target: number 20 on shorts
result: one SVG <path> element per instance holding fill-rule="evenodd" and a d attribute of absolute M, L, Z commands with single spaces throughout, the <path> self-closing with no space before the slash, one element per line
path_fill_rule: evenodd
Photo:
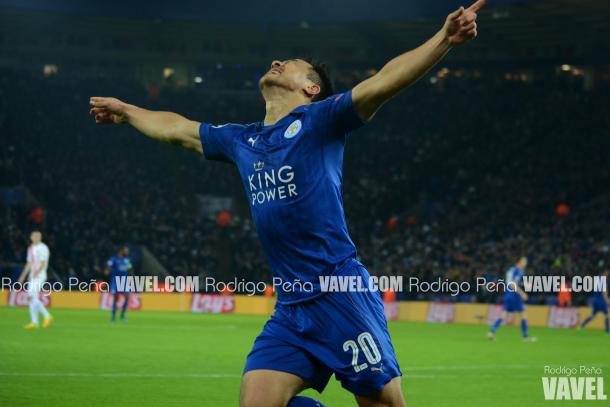
<path fill-rule="evenodd" d="M 377 346 L 372 336 L 369 332 L 363 332 L 358 336 L 357 341 L 351 340 L 344 341 L 343 348 L 344 351 L 352 351 L 352 365 L 356 373 L 360 372 L 368 367 L 367 363 L 358 364 L 358 358 L 360 350 L 364 353 L 365 357 L 369 364 L 373 365 L 379 363 L 381 360 L 381 355 Z"/>

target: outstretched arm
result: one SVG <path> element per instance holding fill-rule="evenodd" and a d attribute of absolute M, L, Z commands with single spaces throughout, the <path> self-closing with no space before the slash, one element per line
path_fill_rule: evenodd
<path fill-rule="evenodd" d="M 123 102 L 115 98 L 107 97 L 90 97 L 90 114 L 94 116 L 97 124 L 114 124 L 128 123 L 145 135 L 156 140 L 181 146 L 187 149 L 196 151 L 202 155 L 203 150 L 199 135 L 200 122 L 192 121 L 176 113 L 146 110 Z"/>
<path fill-rule="evenodd" d="M 380 107 L 386 102 L 401 91 L 407 88 L 422 76 L 442 58 L 453 46 L 463 44 L 477 36 L 476 11 L 485 5 L 486 0 L 478 0 L 467 9 L 460 8 L 448 16 L 442 29 L 424 44 L 417 48 L 396 57 L 387 63 L 378 73 L 357 85 L 352 91 L 352 98 L 354 106 L 363 120 L 370 120 Z"/>

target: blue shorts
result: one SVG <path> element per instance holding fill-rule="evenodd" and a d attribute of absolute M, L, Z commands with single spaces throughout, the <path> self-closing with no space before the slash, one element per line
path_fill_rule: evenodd
<path fill-rule="evenodd" d="M 592 314 L 595 315 L 595 314 L 600 312 L 606 314 L 608 314 L 608 304 L 604 301 L 593 301 L 591 305 L 592 305 Z"/>
<path fill-rule="evenodd" d="M 129 294 L 130 290 L 127 286 L 126 284 L 118 284 L 118 279 L 126 278 L 128 276 L 124 275 L 126 276 L 120 275 L 122 276 L 112 276 L 109 280 L 109 284 L 110 292 L 112 295 L 123 294 Z"/>
<path fill-rule="evenodd" d="M 506 293 L 504 297 L 504 311 L 509 312 L 524 312 L 525 308 L 523 299 L 518 294 L 514 293 Z"/>
<path fill-rule="evenodd" d="M 287 372 L 298 376 L 309 382 L 310 386 L 319 392 L 323 391 L 333 373 L 345 389 L 356 395 L 365 396 L 380 391 L 391 380 L 401 374 L 387 327 L 382 300 L 379 292 L 328 292 L 310 301 L 288 305 L 277 304 L 274 313 L 255 341 L 253 348 L 247 358 L 244 373 L 252 370 L 265 369 Z M 368 279 L 369 275 L 363 266 L 358 264 L 341 274 L 358 275 Z"/>
<path fill-rule="evenodd" d="M 111 282 L 110 287 L 110 294 L 114 295 L 121 294 L 125 295 L 129 294 L 129 290 L 119 290 L 115 283 L 114 282 Z"/>

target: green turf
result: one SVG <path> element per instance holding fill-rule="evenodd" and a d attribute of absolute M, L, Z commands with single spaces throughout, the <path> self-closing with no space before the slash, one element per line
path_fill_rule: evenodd
<path fill-rule="evenodd" d="M 241 369 L 254 339 L 264 324 L 265 318 L 244 316 L 141 312 L 129 314 L 129 324 L 111 325 L 106 311 L 54 310 L 55 322 L 51 329 L 28 331 L 21 328 L 28 318 L 27 309 L 0 308 L 0 405 L 13 406 L 21 405 L 102 406 L 121 405 L 167 406 L 174 405 L 237 406 Z M 443 325 L 395 322 L 390 327 L 398 358 L 404 373 L 403 386 L 410 407 L 546 406 L 550 404 L 579 405 L 593 403 L 581 401 L 544 402 L 541 381 L 544 364 L 572 366 L 591 365 L 602 367 L 606 383 L 606 394 L 610 394 L 610 339 L 599 330 L 574 331 L 570 330 L 531 329 L 540 340 L 536 343 L 522 343 L 517 327 L 504 327 L 498 332 L 498 341 L 490 342 L 484 338 L 485 326 Z M 330 407 L 354 405 L 352 397 L 332 378 L 324 394 L 309 393 Z M 608 402 L 592 402 L 597 406 Z"/>

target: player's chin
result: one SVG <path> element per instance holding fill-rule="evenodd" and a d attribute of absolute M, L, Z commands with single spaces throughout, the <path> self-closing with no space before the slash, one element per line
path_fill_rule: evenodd
<path fill-rule="evenodd" d="M 270 73 L 266 73 L 260 80 L 259 82 L 259 86 L 262 90 L 263 87 L 274 86 L 281 86 L 282 84 L 281 78 L 278 75 Z"/>

